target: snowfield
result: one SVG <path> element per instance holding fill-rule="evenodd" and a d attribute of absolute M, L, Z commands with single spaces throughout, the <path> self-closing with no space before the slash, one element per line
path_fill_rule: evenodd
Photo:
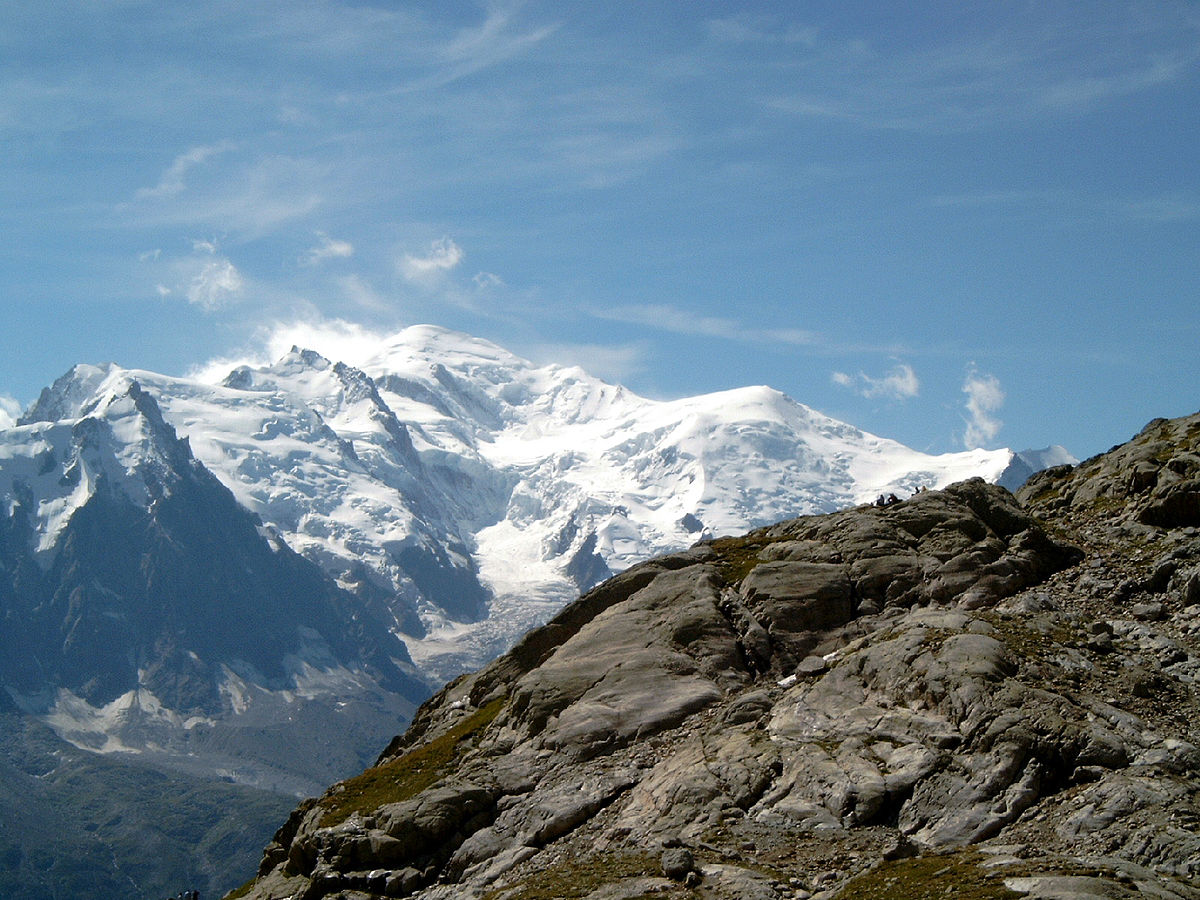
<path fill-rule="evenodd" d="M 388 338 L 370 361 L 358 369 L 298 348 L 267 368 L 238 368 L 217 384 L 110 366 L 78 366 L 49 388 L 15 428 L 0 432 L 0 495 L 8 506 L 30 505 L 41 552 L 50 556 L 62 524 L 89 498 L 101 474 L 136 503 L 149 503 L 148 479 L 166 466 L 129 388 L 135 383 L 156 400 L 163 417 L 239 501 L 262 520 L 262 533 L 308 557 L 351 592 L 385 598 L 413 659 L 435 682 L 480 665 L 595 582 L 648 557 L 688 546 L 701 538 L 739 532 L 796 515 L 824 512 L 976 476 L 996 482 L 1015 458 L 1009 449 L 928 455 L 829 418 L 768 387 L 749 387 L 671 401 L 652 401 L 568 367 L 535 365 L 483 340 L 430 326 L 415 326 Z M 73 479 L 38 475 L 70 457 L 76 462 Z"/>

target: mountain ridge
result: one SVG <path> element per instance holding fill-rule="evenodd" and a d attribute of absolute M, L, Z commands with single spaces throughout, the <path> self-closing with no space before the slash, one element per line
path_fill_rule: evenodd
<path fill-rule="evenodd" d="M 439 681 L 486 659 L 598 578 L 654 554 L 688 545 L 699 534 L 715 535 L 773 521 L 789 513 L 821 511 L 977 474 L 999 479 L 1015 457 L 1008 451 L 978 451 L 929 457 L 820 415 L 768 387 L 751 387 L 676 401 L 649 401 L 572 368 L 533 365 L 487 342 L 430 326 L 415 326 L 396 335 L 361 369 L 297 347 L 270 367 L 239 367 L 216 386 L 115 367 L 78 366 L 48 389 L 20 420 L 22 426 L 87 417 L 133 380 L 157 399 L 166 419 L 189 440 L 192 452 L 239 500 L 294 550 L 317 562 L 345 587 L 388 607 L 411 654 Z M 484 636 L 472 647 L 470 624 Z"/>
<path fill-rule="evenodd" d="M 585 590 L 651 555 L 806 510 L 817 511 L 980 473 L 995 479 L 1014 458 L 1008 450 L 929 456 L 831 419 L 763 385 L 673 401 L 651 401 L 571 367 L 537 366 L 476 338 L 426 326 L 400 332 L 359 368 L 297 346 L 270 365 L 238 367 L 212 382 L 108 365 L 80 364 L 50 385 L 13 428 L 0 431 L 0 675 L 6 699 L 72 746 L 127 762 L 302 797 L 366 764 L 428 694 L 449 678 L 497 656 Z"/>
<path fill-rule="evenodd" d="M 421 707 L 408 731 L 386 747 L 375 766 L 300 805 L 266 848 L 257 876 L 230 897 L 371 900 L 381 897 L 594 898 L 901 898 L 950 893 L 979 898 L 1200 898 L 1200 699 L 1200 417 L 1153 421 L 1130 442 L 1078 465 L 1048 468 L 1013 495 L 976 478 L 898 502 L 794 519 L 636 565 L 589 592 L 484 669 L 456 679 Z"/>

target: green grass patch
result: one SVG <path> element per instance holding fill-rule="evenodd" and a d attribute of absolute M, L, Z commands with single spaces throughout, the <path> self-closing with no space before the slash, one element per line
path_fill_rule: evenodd
<path fill-rule="evenodd" d="M 256 879 L 252 878 L 244 884 L 224 896 L 221 900 L 237 900 L 247 895 L 256 883 Z"/>
<path fill-rule="evenodd" d="M 496 718 L 505 703 L 505 698 L 498 698 L 468 716 L 437 737 L 397 757 L 338 784 L 328 791 L 322 801 L 326 811 L 320 822 L 321 828 L 344 823 L 353 813 L 368 813 L 386 804 L 400 802 L 414 797 L 443 777 L 453 766 L 472 739 Z"/>
<path fill-rule="evenodd" d="M 483 900 L 497 900 L 502 897 L 506 900 L 580 900 L 602 886 L 628 879 L 649 876 L 663 876 L 659 858 L 643 853 L 607 853 L 582 856 L 572 856 L 557 863 L 553 866 L 524 878 L 518 886 L 496 889 L 483 896 Z M 669 893 L 659 891 L 642 895 L 646 897 L 696 897 L 696 893 L 680 885 Z M 628 900 L 639 900 L 635 896 Z"/>
<path fill-rule="evenodd" d="M 944 855 L 928 855 L 885 863 L 849 881 L 836 896 L 841 900 L 912 900 L 944 897 L 956 900 L 1017 900 L 1025 895 L 1008 889 L 1003 883 L 1005 875 L 1013 874 L 985 869 L 978 864 L 984 857 L 974 850 Z"/>
<path fill-rule="evenodd" d="M 1002 641 L 1017 658 L 1043 662 L 1051 660 L 1065 648 L 1078 648 L 1086 643 L 1086 637 L 1081 630 L 1074 629 L 1061 618 L 1055 617 L 1050 620 L 1053 624 L 1046 630 L 1030 627 L 1017 617 L 1001 615 L 990 610 L 978 612 L 979 617 L 992 624 L 996 630 L 992 636 Z"/>
<path fill-rule="evenodd" d="M 710 545 L 719 556 L 716 565 L 726 583 L 732 586 L 738 584 L 756 567 L 763 561 L 760 557 L 761 551 L 771 543 L 775 543 L 778 539 L 765 537 L 760 534 L 752 534 L 739 537 L 724 537 L 713 540 Z"/>

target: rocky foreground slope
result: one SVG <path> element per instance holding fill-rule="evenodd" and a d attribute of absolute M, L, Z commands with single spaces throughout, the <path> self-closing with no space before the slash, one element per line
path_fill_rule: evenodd
<path fill-rule="evenodd" d="M 237 894 L 257 898 L 383 897 L 594 898 L 1017 897 L 1200 898 L 1200 497 L 1200 415 L 1151 423 L 1133 442 L 1078 466 L 1047 470 L 1013 495 L 975 479 L 889 505 L 796 519 L 737 538 L 719 539 L 634 567 L 591 591 L 490 666 L 452 683 L 421 708 L 408 732 L 389 746 L 375 767 L 300 805 L 266 850 L 257 879 Z"/>

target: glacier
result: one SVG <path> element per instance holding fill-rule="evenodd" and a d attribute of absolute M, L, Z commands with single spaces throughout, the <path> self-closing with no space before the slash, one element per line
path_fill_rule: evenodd
<path fill-rule="evenodd" d="M 177 377 L 110 364 L 79 364 L 54 382 L 0 438 L 0 680 L 13 702 L 77 747 L 279 792 L 305 794 L 364 766 L 433 689 L 497 656 L 588 588 L 641 560 L 799 515 L 822 513 L 974 477 L 994 482 L 1063 455 L 1056 450 L 1021 456 L 1005 449 L 927 455 L 826 416 L 767 386 L 753 386 L 673 400 L 653 400 L 569 366 L 535 364 L 482 339 L 432 326 L 413 326 L 384 339 L 355 366 L 298 346 L 268 365 L 240 365 L 218 377 Z"/>
<path fill-rule="evenodd" d="M 1016 458 L 1008 449 L 928 455 L 830 418 L 766 386 L 749 387 L 669 401 L 650 400 L 574 367 L 535 365 L 485 340 L 424 324 L 384 339 L 372 357 L 357 368 L 299 347 L 269 366 L 237 368 L 215 383 L 108 365 L 79 365 L 55 382 L 0 440 L 0 494 L 11 509 L 21 491 L 34 495 L 38 554 L 52 556 L 57 534 L 93 489 L 100 470 L 136 504 L 147 504 L 146 460 L 154 454 L 128 392 L 133 383 L 155 399 L 164 418 L 243 507 L 259 517 L 263 535 L 317 563 L 342 589 L 388 608 L 391 627 L 432 685 L 484 663 L 585 589 L 638 561 L 690 545 L 700 539 L 745 530 L 796 515 L 825 512 L 976 476 L 997 482 Z M 71 450 L 70 434 L 89 418 L 107 422 L 108 452 Z"/>

